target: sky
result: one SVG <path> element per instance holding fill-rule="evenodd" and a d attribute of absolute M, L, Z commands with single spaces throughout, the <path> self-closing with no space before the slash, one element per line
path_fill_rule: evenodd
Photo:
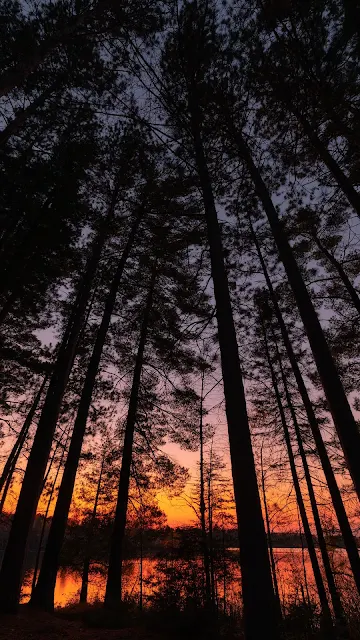
<path fill-rule="evenodd" d="M 165 450 L 175 461 L 189 469 L 190 477 L 183 496 L 169 498 L 163 491 L 158 494 L 159 506 L 165 512 L 169 526 L 179 526 L 191 524 L 196 520 L 195 512 L 187 502 L 186 496 L 190 494 L 197 477 L 197 467 L 200 453 L 185 451 L 175 444 L 167 444 Z M 215 427 L 215 448 L 223 457 L 229 468 L 229 459 L 226 418 L 224 410 L 222 385 L 218 384 L 208 396 L 206 400 L 206 406 L 210 412 L 205 420 Z M 268 492 L 272 502 L 285 503 L 288 487 L 286 483 Z M 213 386 L 215 382 L 222 378 L 219 365 L 205 385 L 205 392 Z M 48 344 L 53 341 L 55 336 L 50 329 L 45 332 L 41 332 L 41 338 L 44 343 Z M 6 503 L 6 508 L 12 509 L 15 503 L 13 498 Z M 328 321 L 328 314 L 322 312 L 322 321 Z M 4 456 L 9 445 L 6 445 L 2 453 Z M 13 494 L 17 492 L 15 484 Z M 229 476 L 229 484 L 232 481 Z"/>

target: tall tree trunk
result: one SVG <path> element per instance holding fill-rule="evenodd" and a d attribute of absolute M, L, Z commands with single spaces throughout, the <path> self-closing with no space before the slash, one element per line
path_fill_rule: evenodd
<path fill-rule="evenodd" d="M 302 566 L 303 573 L 304 579 L 304 583 L 306 594 L 306 599 L 304 592 L 303 585 L 301 584 L 302 589 L 302 593 L 303 603 L 308 605 L 309 609 L 311 608 L 311 601 L 309 591 L 308 583 L 306 566 L 305 557 L 305 551 L 303 534 L 301 526 L 301 519 L 298 505 L 297 503 L 297 508 L 298 526 L 301 546 Z"/>
<path fill-rule="evenodd" d="M 56 444 L 53 450 L 53 452 L 49 460 L 45 474 L 42 482 L 40 494 L 40 496 L 45 487 L 51 472 L 56 456 L 58 449 L 62 446 L 61 443 L 61 437 L 60 435 L 60 440 L 59 437 L 56 441 Z M 61 435 L 63 435 L 64 433 L 63 431 Z"/>
<path fill-rule="evenodd" d="M 339 261 L 334 257 L 330 251 L 328 251 L 321 241 L 316 235 L 311 235 L 318 248 L 329 261 L 336 270 L 351 300 L 353 304 L 359 315 L 360 315 L 360 298 L 357 292 Z"/>
<path fill-rule="evenodd" d="M 230 121 L 230 128 L 238 147 L 241 156 L 244 160 L 254 184 L 256 193 L 262 204 L 268 219 L 269 224 L 299 310 L 322 383 L 353 482 L 360 499 L 360 434 L 344 390 L 339 374 L 314 307 L 289 243 L 266 186 L 257 167 L 254 162 L 248 146 L 240 134 Z"/>
<path fill-rule="evenodd" d="M 42 525 L 38 547 L 36 557 L 34 571 L 32 581 L 31 597 L 33 593 L 36 585 L 41 553 L 42 545 L 45 533 L 48 515 L 51 505 L 52 500 L 56 486 L 57 480 L 62 466 L 65 453 L 68 441 L 68 435 L 63 446 L 63 450 L 61 454 L 60 460 L 52 483 L 50 492 L 46 508 Z"/>
<path fill-rule="evenodd" d="M 203 404 L 204 382 L 204 371 L 202 371 L 201 386 L 200 409 L 199 437 L 200 439 L 200 518 L 202 542 L 203 558 L 205 577 L 205 594 L 207 606 L 211 603 L 210 567 L 209 566 L 209 552 L 207 542 L 207 538 L 205 514 L 205 498 L 204 475 L 204 454 L 203 431 Z"/>
<path fill-rule="evenodd" d="M 15 116 L 0 133 L 0 147 L 4 146 L 10 137 L 17 133 L 25 123 L 29 117 L 35 113 L 38 109 L 44 105 L 46 101 L 56 90 L 59 85 L 59 80 L 57 80 L 53 83 L 33 100 L 28 106 L 23 109 L 18 111 Z"/>
<path fill-rule="evenodd" d="M 5 464 L 0 480 L 0 491 L 1 491 L 7 479 L 9 474 L 15 467 L 30 428 L 41 398 L 45 386 L 49 376 L 45 376 L 37 394 L 36 395 L 14 445 Z"/>
<path fill-rule="evenodd" d="M 297 473 L 295 462 L 289 431 L 277 381 L 276 375 L 271 358 L 266 331 L 262 318 L 261 319 L 262 329 L 264 341 L 266 357 L 270 372 L 273 387 L 280 415 L 290 466 L 292 478 L 305 536 L 307 544 L 308 550 L 322 611 L 323 621 L 328 633 L 332 635 L 332 625 L 331 614 L 327 598 L 326 592 L 317 557 L 313 538 L 311 532 L 309 523 Z"/>
<path fill-rule="evenodd" d="M 222 541 L 223 563 L 223 612 L 224 616 L 226 615 L 227 599 L 226 594 L 226 590 L 227 580 L 226 582 L 227 575 L 226 554 L 225 535 L 225 531 L 223 527 L 222 532 Z"/>
<path fill-rule="evenodd" d="M 304 580 L 304 585 L 301 581 L 300 585 L 302 600 L 303 605 L 307 608 L 310 615 L 306 615 L 306 619 L 305 626 L 307 632 L 310 633 L 310 637 L 314 630 L 313 617 L 314 619 L 314 613 L 310 597 L 309 590 L 307 574 L 305 558 L 305 552 L 303 534 L 301 527 L 301 520 L 298 505 L 297 506 L 298 525 L 301 545 L 301 551 L 302 569 Z"/>
<path fill-rule="evenodd" d="M 213 447 L 211 444 L 210 455 L 208 477 L 207 495 L 208 501 L 208 521 L 209 549 L 209 564 L 210 576 L 211 598 L 211 603 L 214 610 L 217 606 L 216 597 L 216 591 L 215 586 L 216 582 L 215 577 L 214 556 L 213 549 L 213 524 L 212 501 L 212 453 Z"/>
<path fill-rule="evenodd" d="M 124 268 L 136 235 L 143 211 L 142 207 L 134 222 L 127 242 L 116 269 L 105 304 L 102 320 L 97 333 L 82 392 L 61 484 L 46 546 L 38 581 L 31 599 L 31 606 L 52 611 L 54 604 L 54 594 L 60 554 L 65 532 L 81 451 L 84 436 L 96 378 L 107 333 L 116 301 L 117 294 Z"/>
<path fill-rule="evenodd" d="M 154 293 L 156 277 L 156 267 L 154 266 L 152 272 L 150 286 L 148 294 L 141 329 L 138 350 L 135 365 L 128 411 L 126 424 L 118 493 L 113 530 L 111 538 L 109 562 L 105 598 L 105 608 L 116 608 L 121 600 L 122 590 L 122 575 L 123 545 L 125 533 L 127 511 L 134 435 L 142 370 L 147 335 Z"/>
<path fill-rule="evenodd" d="M 65 390 L 71 370 L 88 303 L 93 282 L 107 234 L 107 222 L 110 216 L 106 217 L 101 226 L 93 245 L 92 250 L 62 342 L 55 363 L 30 454 L 20 492 L 0 573 L 0 611 L 9 613 L 16 612 L 20 594 L 23 565 L 28 535 L 33 520 L 40 495 L 40 491 Z"/>
<path fill-rule="evenodd" d="M 90 570 L 90 559 L 91 561 L 90 555 L 86 554 L 83 563 L 82 575 L 81 582 L 81 587 L 79 599 L 79 603 L 87 603 L 88 595 L 89 576 Z"/>
<path fill-rule="evenodd" d="M 360 216 L 360 195 L 354 187 L 351 181 L 346 175 L 341 168 L 326 146 L 319 137 L 315 129 L 303 114 L 296 106 L 296 96 L 293 96 L 288 86 L 283 85 L 277 95 L 278 99 L 283 103 L 299 122 L 304 132 L 321 160 L 327 168 L 337 184 L 346 197 L 358 216 Z"/>
<path fill-rule="evenodd" d="M 297 52 L 299 56 L 298 61 L 301 63 L 303 71 L 307 74 L 308 80 L 307 90 L 308 94 L 313 95 L 329 118 L 336 126 L 337 132 L 344 137 L 351 143 L 355 142 L 359 139 L 358 132 L 347 125 L 341 117 L 337 114 L 336 109 L 337 105 L 336 100 L 337 98 L 325 77 L 319 78 L 314 70 L 311 61 L 309 62 L 309 55 L 307 50 L 297 33 L 293 22 L 292 24 L 292 35 L 296 42 Z M 280 35 L 277 22 L 275 27 L 272 28 L 272 34 L 283 47 L 285 43 Z M 263 0 L 258 0 L 259 9 L 264 11 L 264 5 Z M 281 26 L 286 30 L 286 19 L 280 19 Z M 291 97 L 291 106 L 296 103 L 296 98 L 293 94 Z M 286 100 L 289 108 L 289 100 L 281 94 L 280 98 L 284 101 Z M 289 93 L 289 86 L 281 88 Z"/>
<path fill-rule="evenodd" d="M 321 140 L 311 125 L 303 114 L 292 105 L 291 110 L 300 123 L 304 131 L 320 158 L 327 168 L 359 217 L 360 217 L 360 195 L 354 187 L 351 181 L 346 175 L 331 154 L 326 146 Z"/>
<path fill-rule="evenodd" d="M 296 438 L 303 467 L 313 516 L 316 530 L 317 537 L 328 586 L 331 599 L 336 619 L 340 629 L 342 630 L 342 637 L 350 638 L 347 629 L 346 620 L 340 597 L 336 586 L 334 577 L 331 566 L 321 521 L 309 468 L 295 409 L 292 400 L 283 366 L 282 359 L 278 346 L 275 334 L 272 327 L 272 334 L 280 369 L 281 377 L 285 393 L 286 400 L 291 416 L 295 431 Z"/>
<path fill-rule="evenodd" d="M 265 519 L 267 532 L 268 545 L 269 551 L 272 570 L 273 579 L 274 587 L 275 594 L 277 598 L 280 611 L 281 611 L 281 603 L 278 585 L 274 552 L 272 541 L 271 532 L 270 520 L 269 516 L 268 509 L 266 494 L 265 479 L 265 475 L 263 465 L 263 451 L 261 447 L 261 482 L 265 515 Z"/>
<path fill-rule="evenodd" d="M 105 452 L 102 459 L 102 461 L 97 486 L 95 498 L 86 543 L 84 563 L 83 562 L 82 581 L 80 595 L 80 603 L 86 603 L 88 594 L 89 573 L 91 556 L 91 548 L 94 532 L 94 528 L 96 520 L 99 499 L 105 461 Z"/>
<path fill-rule="evenodd" d="M 357 546 L 357 542 L 353 534 L 332 467 L 322 436 L 314 410 L 294 352 L 291 342 L 277 299 L 260 247 L 249 216 L 249 223 L 253 239 L 262 268 L 282 337 L 293 372 L 304 407 L 326 480 L 345 546 L 358 591 L 360 594 L 360 559 Z"/>
<path fill-rule="evenodd" d="M 227 277 L 224 261 L 221 233 L 201 135 L 201 115 L 195 93 L 189 97 L 192 133 L 196 162 L 203 199 L 208 238 L 215 299 L 220 351 L 229 439 L 232 473 L 238 526 L 245 626 L 247 638 L 263 638 L 264 620 L 266 620 L 268 640 L 278 637 L 277 625 L 278 617 L 267 547 L 266 535 L 263 521 L 249 426 L 243 382 Z M 262 618 L 258 615 L 262 610 Z"/>
<path fill-rule="evenodd" d="M 15 462 L 14 462 L 11 467 L 6 480 L 2 496 L 0 502 L 0 515 L 3 513 L 4 507 L 10 487 L 11 487 L 12 482 L 16 466 Z"/>
<path fill-rule="evenodd" d="M 143 528 L 141 525 L 140 534 L 140 565 L 139 586 L 139 608 L 141 612 L 143 608 Z"/>

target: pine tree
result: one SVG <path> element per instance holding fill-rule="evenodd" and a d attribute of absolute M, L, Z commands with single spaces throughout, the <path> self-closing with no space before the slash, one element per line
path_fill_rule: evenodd
<path fill-rule="evenodd" d="M 138 349 L 135 364 L 125 432 L 118 496 L 116 507 L 114 525 L 111 541 L 107 583 L 106 583 L 105 606 L 109 608 L 116 607 L 121 599 L 122 561 L 122 550 L 125 531 L 132 456 L 134 432 L 138 402 L 138 398 L 147 334 L 153 300 L 157 267 L 156 262 L 152 267 L 151 276 L 141 329 Z"/>
<path fill-rule="evenodd" d="M 312 403 L 299 367 L 297 358 L 292 345 L 281 311 L 276 294 L 269 275 L 259 243 L 250 218 L 249 219 L 250 231 L 263 272 L 277 321 L 296 382 L 306 413 L 311 432 L 315 442 L 329 490 L 332 500 L 333 506 L 336 513 L 351 567 L 358 590 L 360 583 L 360 560 L 356 541 L 352 531 L 327 451 L 322 436 Z"/>
<path fill-rule="evenodd" d="M 260 320 L 266 359 L 270 372 L 273 388 L 277 403 L 283 429 L 284 437 L 290 465 L 292 478 L 295 490 L 298 505 L 312 567 L 321 606 L 324 625 L 330 637 L 333 637 L 332 623 L 331 614 L 326 592 L 315 549 L 314 540 L 312 536 L 296 468 L 294 455 L 288 426 L 275 371 L 270 353 L 264 318 L 260 315 Z M 263 314 L 260 309 L 258 314 Z"/>
<path fill-rule="evenodd" d="M 304 472 L 314 521 L 323 564 L 336 620 L 345 638 L 349 637 L 344 612 L 333 574 L 320 517 L 311 476 L 298 421 L 289 389 L 281 357 L 273 327 L 271 327 L 273 340 L 286 400 L 290 413 L 296 435 L 296 439 Z"/>
<path fill-rule="evenodd" d="M 344 390 L 333 358 L 317 315 L 297 264 L 282 224 L 279 218 L 266 185 L 253 159 L 249 148 L 244 139 L 230 121 L 229 125 L 240 155 L 243 159 L 252 178 L 257 196 L 260 200 L 264 209 L 291 287 L 304 325 L 334 421 L 357 493 L 360 494 L 360 478 L 358 474 L 359 465 L 357 461 L 360 440 L 358 428 Z"/>
<path fill-rule="evenodd" d="M 142 3 L 131 9 L 127 6 L 117 7 L 108 0 L 96 0 L 91 6 L 88 2 L 45 3 L 35 12 L 22 13 L 19 5 L 14 2 L 7 2 L 4 7 L 4 16 L 7 20 L 8 28 L 5 32 L 6 39 L 11 45 L 8 50 L 3 47 L 3 70 L 0 80 L 0 96 L 4 96 L 31 81 L 34 73 L 45 66 L 49 67 L 51 62 L 58 57 L 62 59 L 65 53 L 71 54 L 75 38 L 81 49 L 86 49 L 89 41 L 98 44 L 97 37 L 92 38 L 97 32 L 105 39 L 110 36 L 125 39 L 127 33 L 145 37 L 153 32 L 157 24 L 157 4 Z"/>
<path fill-rule="evenodd" d="M 234 487 L 239 529 L 240 559 L 242 574 L 245 627 L 249 637 L 261 633 L 257 613 L 260 608 L 267 620 L 269 637 L 276 637 L 276 608 L 259 494 L 252 451 L 246 404 L 228 283 L 225 267 L 221 234 L 208 160 L 209 151 L 205 146 L 207 125 L 207 103 L 206 82 L 211 71 L 211 57 L 216 54 L 216 45 L 214 41 L 214 14 L 212 9 L 193 3 L 187 3 L 177 23 L 174 36 L 168 39 L 162 64 L 162 72 L 166 82 L 167 92 L 164 97 L 167 107 L 168 118 L 176 130 L 186 137 L 186 143 L 196 164 L 203 200 L 209 245 L 221 358 Z M 198 44 L 195 56 L 193 49 L 194 41 Z M 183 92 L 179 97 L 180 86 Z"/>
<path fill-rule="evenodd" d="M 83 440 L 96 377 L 107 333 L 111 320 L 122 275 L 147 204 L 145 195 L 144 202 L 140 202 L 130 229 L 129 236 L 113 276 L 108 295 L 106 299 L 103 315 L 97 334 L 87 372 L 75 422 L 61 485 L 47 543 L 38 582 L 31 599 L 32 606 L 41 607 L 52 610 L 55 585 L 61 547 L 64 536 L 75 480 Z"/>
<path fill-rule="evenodd" d="M 13 473 L 23 446 L 26 439 L 37 409 L 40 402 L 43 391 L 47 382 L 47 377 L 44 377 L 43 381 L 34 399 L 11 451 L 4 466 L 0 481 L 0 492 L 4 486 L 4 484 L 10 482 Z M 6 490 L 4 490 L 2 500 L 5 501 L 6 495 Z"/>
<path fill-rule="evenodd" d="M 108 237 L 109 227 L 114 217 L 117 198 L 121 185 L 121 180 L 117 179 L 114 184 L 107 209 L 99 222 L 95 237 L 92 242 L 89 255 L 84 273 L 78 285 L 77 293 L 58 352 L 56 361 L 42 410 L 31 452 L 28 462 L 0 574 L 0 593 L 4 592 L 4 596 L 0 597 L 2 606 L 7 610 L 12 611 L 16 609 L 20 591 L 23 560 L 28 532 L 35 514 L 35 510 L 40 494 L 40 490 L 62 401 L 73 363 L 80 335 L 83 328 L 87 309 L 96 273 L 104 246 Z M 15 547 L 17 549 L 16 560 L 16 570 L 12 559 Z"/>

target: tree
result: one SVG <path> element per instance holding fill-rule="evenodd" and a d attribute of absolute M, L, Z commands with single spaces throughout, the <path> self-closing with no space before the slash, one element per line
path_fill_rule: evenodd
<path fill-rule="evenodd" d="M 152 271 L 148 294 L 145 307 L 135 365 L 127 418 L 120 476 L 118 497 L 116 507 L 114 525 L 111 541 L 108 575 L 106 587 L 105 604 L 108 608 L 116 606 L 121 599 L 122 552 L 123 541 L 125 532 L 132 454 L 134 433 L 142 368 L 147 334 L 155 286 L 157 264 L 152 265 Z"/>
<path fill-rule="evenodd" d="M 303 528 L 310 557 L 322 611 L 324 625 L 330 635 L 333 636 L 331 614 L 327 598 L 326 592 L 317 557 L 313 538 L 311 532 L 309 523 L 303 498 L 296 468 L 294 455 L 285 414 L 275 372 L 270 354 L 266 330 L 263 317 L 261 315 L 260 319 L 264 344 L 265 353 L 271 377 L 273 388 L 277 403 L 283 429 L 284 437 L 290 465 L 292 478 L 294 486 Z"/>
<path fill-rule="evenodd" d="M 53 599 L 60 553 L 70 506 L 86 425 L 97 373 L 107 333 L 111 320 L 122 275 L 146 206 L 146 196 L 144 202 L 140 202 L 131 227 L 128 239 L 115 271 L 106 300 L 103 314 L 94 345 L 86 376 L 75 422 L 61 485 L 42 563 L 39 579 L 31 599 L 32 606 L 53 610 Z"/>
<path fill-rule="evenodd" d="M 82 579 L 80 595 L 80 602 L 87 602 L 90 563 L 91 559 L 90 554 L 91 545 L 94 533 L 94 529 L 96 521 L 100 493 L 103 476 L 106 457 L 105 453 L 104 453 L 101 460 L 100 472 L 99 472 L 94 502 L 88 529 L 87 542 L 87 549 L 84 560 L 82 574 Z"/>
<path fill-rule="evenodd" d="M 281 357 L 273 327 L 271 327 L 272 335 L 279 367 L 286 400 L 292 420 L 296 436 L 296 439 L 305 475 L 306 483 L 314 521 L 323 564 L 336 620 L 344 635 L 348 635 L 344 612 L 333 574 L 320 517 L 309 467 L 305 451 L 302 437 L 296 413 L 289 389 Z"/>
<path fill-rule="evenodd" d="M 245 626 L 249 637 L 260 633 L 258 611 L 262 610 L 267 621 L 269 637 L 276 637 L 276 610 L 265 532 L 257 483 L 246 408 L 246 404 L 228 283 L 224 261 L 221 233 L 215 203 L 213 190 L 204 143 L 206 104 L 205 79 L 208 73 L 209 57 L 216 53 L 212 26 L 214 14 L 213 9 L 188 2 L 180 15 L 174 35 L 169 37 L 162 62 L 163 81 L 167 82 L 167 93 L 165 97 L 170 122 L 186 136 L 197 169 L 203 200 L 209 245 L 221 358 L 235 497 L 239 529 L 240 557 L 242 574 Z M 194 41 L 198 44 L 195 56 L 193 49 Z M 181 100 L 178 99 L 180 86 L 182 90 Z"/>
<path fill-rule="evenodd" d="M 43 478 L 60 409 L 61 404 L 73 362 L 80 333 L 82 329 L 93 282 L 107 234 L 107 226 L 113 215 L 113 207 L 110 207 L 105 218 L 101 220 L 98 232 L 92 244 L 91 250 L 84 274 L 80 283 L 76 299 L 61 343 L 43 407 L 27 466 L 0 573 L 0 604 L 7 612 L 16 610 L 20 593 L 22 569 L 27 537 L 34 516 L 39 495 L 39 491 Z M 16 548 L 16 568 L 14 564 L 14 552 Z"/>
<path fill-rule="evenodd" d="M 275 594 L 278 600 L 280 611 L 281 609 L 281 605 L 276 569 L 276 565 L 273 546 L 271 534 L 271 529 L 269 513 L 266 494 L 266 488 L 265 473 L 263 463 L 263 447 L 261 447 L 261 479 L 262 495 L 264 506 L 266 527 L 267 531 L 267 536 L 270 558 L 271 562 L 272 572 L 274 587 Z"/>
<path fill-rule="evenodd" d="M 62 445 L 62 450 L 58 465 L 53 479 L 51 479 L 51 483 L 42 525 L 38 544 L 32 581 L 32 585 L 31 594 L 33 594 L 37 582 L 41 551 L 42 551 L 42 545 L 44 538 L 49 512 L 52 502 L 54 495 L 59 474 L 62 470 L 64 458 L 66 453 L 69 437 L 69 433 L 67 433 L 65 442 Z M 47 484 L 44 482 L 44 486 Z"/>
<path fill-rule="evenodd" d="M 260 91 L 268 107 L 268 117 L 274 127 L 278 128 L 282 115 L 291 125 L 292 130 L 297 129 L 301 139 L 304 135 L 305 158 L 319 158 L 358 215 L 360 211 L 360 199 L 351 176 L 347 175 L 342 165 L 358 163 L 358 155 L 356 151 L 356 128 L 354 114 L 353 96 L 357 94 L 353 55 L 349 54 L 343 67 L 344 49 L 336 44 L 338 21 L 338 10 L 332 2 L 321 2 L 306 12 L 302 11 L 299 2 L 284 16 L 280 16 L 280 23 L 283 27 L 281 34 L 277 28 L 273 29 L 272 45 L 265 53 L 263 49 L 264 33 L 260 19 L 257 54 L 261 58 L 253 78 L 254 82 L 253 87 Z M 345 153 L 337 150 L 333 143 L 338 134 L 345 138 Z M 252 27 L 259 28 L 256 17 Z M 310 152 L 308 141 L 316 154 Z M 258 86 L 255 77 L 260 81 Z"/>
<path fill-rule="evenodd" d="M 281 311 L 276 294 L 269 275 L 259 243 L 250 218 L 249 219 L 250 231 L 267 285 L 272 305 L 291 366 L 296 382 L 306 413 L 311 432 L 315 442 L 329 490 L 334 508 L 339 524 L 358 591 L 360 587 L 360 560 L 356 541 L 352 531 L 332 467 L 322 436 L 312 403 L 299 367 L 298 362 Z"/>
<path fill-rule="evenodd" d="M 82 571 L 81 599 L 86 601 L 89 576 L 105 568 L 108 542 L 111 548 L 105 607 L 120 604 L 126 557 L 139 556 L 139 607 L 144 605 L 144 556 L 152 535 L 146 527 L 164 521 L 159 506 L 162 492 L 179 495 L 190 482 L 193 490 L 183 496 L 196 515 L 198 527 L 171 535 L 171 554 L 157 564 L 167 583 L 149 603 L 167 615 L 196 616 L 196 629 L 232 621 L 230 543 L 231 508 L 236 507 L 243 603 L 241 618 L 246 639 L 275 638 L 301 627 L 305 634 L 314 634 L 318 609 L 327 634 L 346 633 L 342 606 L 349 619 L 349 597 L 330 552 L 327 524 L 338 541 L 336 514 L 355 581 L 360 593 L 360 562 L 356 538 L 356 490 L 360 496 L 358 410 L 360 406 L 359 255 L 359 47 L 355 19 L 359 11 L 344 0 L 256 0 L 225 3 L 192 0 L 168 5 L 146 0 L 134 6 L 109 0 L 66 0 L 22 3 L 6 0 L 0 8 L 1 111 L 0 282 L 0 439 L 6 443 L 0 509 L 19 498 L 15 512 L 2 515 L 10 534 L 0 575 L 0 609 L 16 610 L 29 531 L 39 502 L 45 515 L 42 534 L 49 533 L 38 584 L 33 589 L 32 605 L 52 610 L 57 568 L 68 562 Z M 274 526 L 287 517 L 287 527 L 296 530 L 298 504 L 320 600 L 310 601 L 314 581 L 307 582 L 304 542 L 292 606 L 283 592 L 274 549 Z M 193 477 L 166 452 L 170 444 L 199 456 L 198 470 Z M 220 450 L 224 407 L 226 416 L 234 497 Z M 67 433 L 71 444 L 66 459 L 61 447 Z M 212 390 L 225 394 L 211 408 Z M 51 525 L 48 517 L 56 493 L 58 497 Z M 316 556 L 316 536 L 325 575 Z M 350 590 L 355 591 L 350 570 L 346 570 Z M 42 396 L 34 396 L 46 376 Z M 332 612 L 339 627 L 332 630 Z"/>
<path fill-rule="evenodd" d="M 320 323 L 288 241 L 282 225 L 265 184 L 258 169 L 255 164 L 247 144 L 236 129 L 230 124 L 240 155 L 244 160 L 254 183 L 255 191 L 263 206 L 291 287 L 303 322 L 334 421 L 357 493 L 360 494 L 360 478 L 358 474 L 359 465 L 357 459 L 360 448 L 360 435 L 333 358 Z"/>
<path fill-rule="evenodd" d="M 11 451 L 5 464 L 3 470 L 0 480 L 0 492 L 5 484 L 8 487 L 18 459 L 27 436 L 36 412 L 48 378 L 45 376 L 41 385 L 35 397 Z M 4 502 L 6 498 L 6 489 L 4 489 L 2 500 Z M 0 514 L 2 510 L 0 507 Z"/>
<path fill-rule="evenodd" d="M 49 58 L 63 57 L 64 51 L 71 53 L 74 38 L 83 40 L 82 47 L 92 40 L 92 34 L 98 32 L 104 36 L 111 35 L 122 38 L 129 32 L 145 36 L 153 32 L 157 21 L 157 6 L 145 3 L 136 7 L 137 11 L 130 11 L 128 6 L 117 8 L 108 0 L 96 0 L 92 6 L 86 3 L 66 3 L 44 4 L 39 12 L 23 14 L 15 2 L 6 3 L 4 14 L 11 17 L 6 35 L 7 40 L 11 42 L 10 53 L 4 48 L 5 59 L 4 70 L 0 79 L 0 96 L 6 95 L 18 87 L 22 87 L 45 63 L 49 66 Z M 32 55 L 27 55 L 29 46 Z"/>

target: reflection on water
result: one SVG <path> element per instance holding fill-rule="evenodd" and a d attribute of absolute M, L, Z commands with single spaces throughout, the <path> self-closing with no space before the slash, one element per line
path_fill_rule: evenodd
<path fill-rule="evenodd" d="M 277 571 L 277 577 L 281 599 L 285 606 L 291 602 L 296 601 L 300 602 L 308 592 L 310 598 L 316 600 L 316 591 L 310 561 L 306 550 L 291 548 L 291 549 L 274 549 Z M 78 600 L 81 586 L 81 575 L 76 571 L 69 569 L 61 569 L 58 574 L 55 591 L 55 607 L 63 607 Z M 124 562 L 123 577 L 123 590 L 124 594 L 136 597 L 140 590 L 140 560 L 128 560 Z M 233 549 L 234 560 L 231 564 L 231 569 L 225 583 L 227 601 L 237 607 L 240 600 L 240 573 L 237 560 L 237 550 Z M 88 602 L 103 600 L 105 590 L 106 573 L 102 567 L 93 567 L 90 576 L 88 594 Z M 144 598 L 150 597 L 155 588 L 154 584 L 156 576 L 158 559 L 154 558 L 143 558 L 143 590 Z M 336 575 L 341 576 L 349 572 L 346 554 L 343 549 L 337 549 L 332 552 L 332 562 Z M 22 602 L 27 603 L 31 589 L 32 571 L 28 571 L 25 576 L 22 592 Z M 223 577 L 219 577 L 217 583 L 217 594 L 219 599 L 223 599 L 224 587 Z"/>

